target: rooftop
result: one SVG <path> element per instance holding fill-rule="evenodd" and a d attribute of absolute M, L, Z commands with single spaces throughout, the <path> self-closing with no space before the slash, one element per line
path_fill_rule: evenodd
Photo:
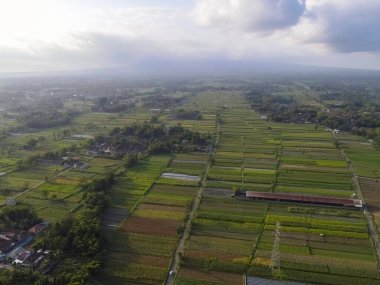
<path fill-rule="evenodd" d="M 260 192 L 250 191 L 246 191 L 246 197 L 249 198 L 260 199 L 273 200 L 293 202 L 320 204 L 335 206 L 340 206 L 351 207 L 362 208 L 362 201 L 358 199 L 343 198 L 339 198 L 320 196 L 302 195 L 298 194 L 276 193 Z"/>
<path fill-rule="evenodd" d="M 44 222 L 40 223 L 34 226 L 27 231 L 31 234 L 38 234 L 46 228 L 49 224 L 47 222 Z"/>

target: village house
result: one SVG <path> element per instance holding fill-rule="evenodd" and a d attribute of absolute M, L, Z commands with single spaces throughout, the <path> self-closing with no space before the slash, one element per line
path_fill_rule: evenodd
<path fill-rule="evenodd" d="M 31 256 L 32 252 L 27 250 L 25 250 L 18 254 L 16 258 L 13 262 L 14 264 L 29 265 L 27 262 L 27 259 Z"/>
<path fill-rule="evenodd" d="M 1 261 L 4 257 L 14 245 L 16 243 L 13 240 L 0 238 L 0 259 Z"/>
<path fill-rule="evenodd" d="M 43 231 L 48 227 L 49 223 L 45 222 L 41 222 L 43 223 L 40 223 L 34 226 L 28 230 L 28 233 L 32 235 L 37 235 L 41 233 Z"/>

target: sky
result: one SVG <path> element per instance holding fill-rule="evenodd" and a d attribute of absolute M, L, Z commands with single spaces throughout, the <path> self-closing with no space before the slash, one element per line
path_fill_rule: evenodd
<path fill-rule="evenodd" d="M 71 70 L 106 68 L 120 68 L 133 69 L 143 65 L 148 67 L 150 63 L 186 66 L 195 62 L 204 64 L 230 62 L 256 63 L 261 62 L 367 69 L 380 69 L 380 0 L 180 0 L 0 0 L 0 72 L 21 72 Z"/>

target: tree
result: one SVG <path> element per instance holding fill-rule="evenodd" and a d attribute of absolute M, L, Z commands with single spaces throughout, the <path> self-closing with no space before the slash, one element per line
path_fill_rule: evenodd
<path fill-rule="evenodd" d="M 1 213 L 0 215 L 0 219 L 7 227 L 12 228 L 24 230 L 28 229 L 36 224 L 41 222 L 42 221 L 37 215 L 35 211 L 25 206 L 17 206 L 15 207 L 5 207 Z"/>
<path fill-rule="evenodd" d="M 34 139 L 30 139 L 25 146 L 26 149 L 31 149 L 35 147 L 37 145 L 38 141 L 39 140 Z"/>
<path fill-rule="evenodd" d="M 5 196 L 5 197 L 10 195 L 11 194 L 11 190 L 8 188 L 4 188 L 0 189 L 0 191 L 1 195 Z"/>
<path fill-rule="evenodd" d="M 151 117 L 150 122 L 154 124 L 154 123 L 158 123 L 159 121 L 158 116 L 154 115 L 152 116 Z"/>
<path fill-rule="evenodd" d="M 373 146 L 374 146 L 376 150 L 380 150 L 380 135 L 376 135 L 373 139 Z"/>
<path fill-rule="evenodd" d="M 90 209 L 92 209 L 100 213 L 104 213 L 107 209 L 109 205 L 110 201 L 110 199 L 108 195 L 107 195 L 103 192 L 88 192 L 83 202 L 86 207 Z"/>
<path fill-rule="evenodd" d="M 136 153 L 129 153 L 129 154 L 125 156 L 123 160 L 123 165 L 125 169 L 126 167 L 126 169 L 134 165 L 138 162 L 138 154 Z"/>
<path fill-rule="evenodd" d="M 45 142 L 47 140 L 45 136 L 40 136 L 38 139 L 39 142 Z"/>
<path fill-rule="evenodd" d="M 45 188 L 42 192 L 42 194 L 45 200 L 46 199 L 48 198 L 48 192 Z"/>

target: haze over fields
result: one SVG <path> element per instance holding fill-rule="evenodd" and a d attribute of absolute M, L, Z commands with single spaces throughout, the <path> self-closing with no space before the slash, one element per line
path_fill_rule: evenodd
<path fill-rule="evenodd" d="M 380 6 L 377 0 L 350 1 L 344 0 L 155 0 L 151 1 L 89 0 L 76 1 L 72 0 L 0 0 L 0 72 L 43 72 L 50 71 L 116 68 L 133 73 L 156 72 L 196 72 L 207 67 L 207 71 L 221 71 L 230 69 L 267 68 L 274 68 L 279 64 L 293 64 L 368 69 L 380 69 L 380 63 L 380 22 L 379 18 Z"/>
<path fill-rule="evenodd" d="M 0 0 L 0 285 L 214 285 L 285 284 L 380 285 L 380 0 L 13 0 Z"/>

